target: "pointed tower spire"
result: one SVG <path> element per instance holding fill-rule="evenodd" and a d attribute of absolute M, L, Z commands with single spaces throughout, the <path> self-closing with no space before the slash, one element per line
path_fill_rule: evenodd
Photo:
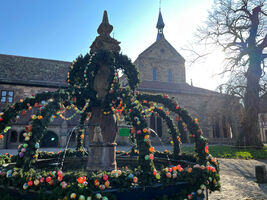
<path fill-rule="evenodd" d="M 165 24 L 164 24 L 161 12 L 161 9 L 159 9 L 159 13 L 158 20 L 156 27 L 158 29 L 157 40 L 163 37 L 164 39 L 163 29 L 165 26 Z"/>

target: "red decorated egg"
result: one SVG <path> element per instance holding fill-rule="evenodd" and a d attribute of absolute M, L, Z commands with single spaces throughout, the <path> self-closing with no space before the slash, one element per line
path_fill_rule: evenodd
<path fill-rule="evenodd" d="M 59 179 L 57 180 L 61 182 L 63 180 L 63 176 L 61 175 L 60 176 L 59 175 L 57 179 Z"/>
<path fill-rule="evenodd" d="M 79 177 L 77 180 L 78 183 L 81 184 L 84 182 L 84 181 L 82 177 Z"/>
<path fill-rule="evenodd" d="M 28 186 L 32 186 L 33 185 L 33 181 L 28 181 Z"/>
<path fill-rule="evenodd" d="M 46 178 L 46 182 L 49 183 L 50 182 L 52 178 L 49 176 L 47 177 Z"/>
<path fill-rule="evenodd" d="M 107 174 L 103 175 L 103 180 L 106 181 L 108 180 L 108 176 L 106 175 Z"/>

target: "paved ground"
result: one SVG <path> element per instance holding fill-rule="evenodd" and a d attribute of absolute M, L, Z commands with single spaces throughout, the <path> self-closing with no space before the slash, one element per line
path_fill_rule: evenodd
<path fill-rule="evenodd" d="M 215 192 L 209 195 L 209 200 L 232 200 L 230 199 L 239 200 L 267 200 L 267 184 L 259 184 L 255 182 L 256 178 L 255 177 L 255 165 L 265 165 L 267 169 L 267 160 L 260 161 L 254 160 L 229 159 L 219 159 L 220 165 L 220 175 L 221 179 L 222 191 L 220 192 Z M 0 154 L 3 154 L 7 152 L 13 154 L 17 153 L 17 149 L 4 149 L 0 150 Z M 167 149 L 171 150 L 171 146 L 161 147 L 156 145 L 155 149 L 163 151 L 161 150 Z M 128 146 L 120 146 L 116 149 L 121 150 L 128 150 L 131 148 Z M 51 151 L 56 152 L 64 149 L 58 149 L 53 148 L 51 149 L 44 149 L 47 151 Z M 43 148 L 39 150 L 44 150 Z"/>
<path fill-rule="evenodd" d="M 267 184 L 259 184 L 255 182 L 256 178 L 255 177 L 255 165 L 265 165 L 267 168 L 267 160 L 262 161 L 252 160 L 228 159 L 219 159 L 220 165 L 220 175 L 221 179 L 222 191 L 220 192 L 215 192 L 209 195 L 209 199 L 214 200 L 228 200 L 232 199 L 237 200 L 267 200 Z"/>

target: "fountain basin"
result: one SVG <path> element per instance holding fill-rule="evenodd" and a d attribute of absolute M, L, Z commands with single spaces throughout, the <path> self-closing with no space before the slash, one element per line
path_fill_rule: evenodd
<path fill-rule="evenodd" d="M 121 200 L 135 200 L 140 199 L 151 200 L 161 198 L 163 198 L 167 196 L 169 197 L 173 197 L 178 196 L 180 192 L 185 191 L 190 188 L 189 184 L 185 182 L 178 182 L 174 185 L 170 185 L 172 186 L 165 187 L 161 184 L 156 184 L 152 186 L 142 187 L 137 187 L 121 191 L 122 190 L 116 189 L 107 189 L 104 191 L 96 191 L 95 190 L 94 195 L 101 192 L 103 197 L 104 196 L 111 196 L 116 197 L 112 199 Z M 48 197 L 53 194 L 49 191 L 43 191 L 43 193 L 40 193 L 40 191 L 29 190 L 26 192 L 22 191 L 15 187 L 7 186 L 9 187 L 0 186 L 0 194 L 7 194 L 14 200 L 26 199 L 29 200 L 35 200 L 40 199 L 40 197 L 45 195 L 47 199 Z M 205 197 L 204 194 L 201 196 L 197 196 L 197 200 L 204 200 Z"/>
<path fill-rule="evenodd" d="M 155 157 L 154 162 L 155 166 L 159 167 L 164 166 L 169 166 L 180 165 L 184 168 L 186 167 L 195 165 L 196 163 L 185 160 L 167 159 L 168 158 Z M 66 158 L 64 162 L 63 169 L 63 170 L 74 169 L 86 169 L 86 167 L 88 160 L 88 158 L 89 157 L 85 156 L 81 158 L 80 157 Z M 135 168 L 138 167 L 138 157 L 136 156 L 118 156 L 116 159 L 117 164 L 118 168 L 127 166 L 131 168 Z M 40 159 L 35 163 L 35 167 L 40 169 L 44 168 L 48 168 L 52 169 L 58 166 L 59 165 L 58 160 L 58 158 L 52 158 L 48 159 Z M 12 163 L 8 164 L 12 166 Z M 91 169 L 94 170 L 96 169 Z"/>

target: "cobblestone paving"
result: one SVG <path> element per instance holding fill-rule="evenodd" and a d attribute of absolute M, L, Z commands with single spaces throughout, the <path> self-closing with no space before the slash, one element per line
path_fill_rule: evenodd
<path fill-rule="evenodd" d="M 267 200 L 267 184 L 260 184 L 256 183 L 255 172 L 255 165 L 265 165 L 267 168 L 267 160 L 262 161 L 252 160 L 230 159 L 219 159 L 220 165 L 220 173 L 222 189 L 221 192 L 214 192 L 209 195 L 209 200 Z M 17 149 L 1 149 L 0 154 L 4 154 L 6 152 L 13 154 L 17 154 Z M 162 151 L 165 149 L 171 150 L 171 146 L 162 147 L 156 146 L 155 149 Z M 125 150 L 127 151 L 131 148 L 128 146 L 120 146 L 116 149 L 121 150 Z M 54 148 L 49 149 L 40 149 L 43 150 L 56 152 L 64 149 Z"/>
<path fill-rule="evenodd" d="M 219 159 L 220 165 L 220 175 L 221 179 L 222 191 L 220 192 L 215 192 L 209 195 L 209 200 L 232 200 L 230 199 L 237 200 L 267 200 L 267 184 L 260 184 L 256 183 L 255 170 L 255 165 L 265 165 L 267 168 L 267 160 L 262 161 L 252 160 L 230 159 Z"/>

